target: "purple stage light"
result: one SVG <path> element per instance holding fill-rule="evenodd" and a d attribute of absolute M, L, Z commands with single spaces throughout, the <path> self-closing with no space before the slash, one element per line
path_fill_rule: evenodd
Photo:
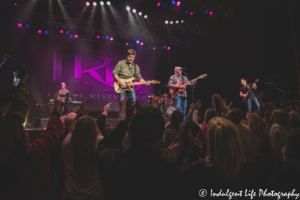
<path fill-rule="evenodd" d="M 170 50 L 170 47 L 167 47 L 168 50 Z"/>
<path fill-rule="evenodd" d="M 113 41 L 113 37 L 112 38 L 111 36 L 110 41 Z"/>
<path fill-rule="evenodd" d="M 163 4 L 163 7 L 166 7 L 166 4 Z"/>
<path fill-rule="evenodd" d="M 157 49 L 155 48 L 157 47 L 153 47 L 153 50 Z"/>
<path fill-rule="evenodd" d="M 166 49 L 166 46 L 163 46 L 164 49 Z"/>
<path fill-rule="evenodd" d="M 79 35 L 75 34 L 75 38 L 78 38 L 78 36 Z"/>
<path fill-rule="evenodd" d="M 64 31 L 62 30 L 60 30 L 61 35 Z"/>
<path fill-rule="evenodd" d="M 66 31 L 66 34 L 69 34 L 69 31 Z"/>
<path fill-rule="evenodd" d="M 20 23 L 18 23 L 18 27 L 22 27 L 22 24 Z"/>
<path fill-rule="evenodd" d="M 181 4 L 181 2 L 179 1 L 175 4 L 178 6 L 182 5 Z"/>
<path fill-rule="evenodd" d="M 128 45 L 128 43 L 125 44 Z"/>
<path fill-rule="evenodd" d="M 47 30 L 43 33 L 48 34 L 48 31 Z"/>
<path fill-rule="evenodd" d="M 99 37 L 101 36 L 97 35 L 97 39 L 101 38 Z"/>
<path fill-rule="evenodd" d="M 151 49 L 151 46 L 149 46 L 149 49 Z"/>
<path fill-rule="evenodd" d="M 108 38 L 110 37 L 106 36 L 106 40 L 110 39 Z"/>
<path fill-rule="evenodd" d="M 143 46 L 143 42 L 142 42 L 139 44 Z"/>
<path fill-rule="evenodd" d="M 38 33 L 41 34 L 43 32 L 40 30 L 38 30 Z"/>
<path fill-rule="evenodd" d="M 211 11 L 210 10 L 209 15 L 213 15 L 213 12 Z"/>
<path fill-rule="evenodd" d="M 193 15 L 193 12 L 191 12 L 190 15 Z"/>
<path fill-rule="evenodd" d="M 73 38 L 73 35 L 70 35 L 71 38 Z"/>
<path fill-rule="evenodd" d="M 205 14 L 209 13 L 208 12 L 208 10 L 205 10 Z"/>
<path fill-rule="evenodd" d="M 172 3 L 172 5 L 175 5 L 176 2 L 173 0 Z"/>
<path fill-rule="evenodd" d="M 162 4 L 159 2 L 158 1 L 157 6 L 160 6 Z"/>
<path fill-rule="evenodd" d="M 31 26 L 28 24 L 26 24 L 26 27 L 29 28 Z"/>

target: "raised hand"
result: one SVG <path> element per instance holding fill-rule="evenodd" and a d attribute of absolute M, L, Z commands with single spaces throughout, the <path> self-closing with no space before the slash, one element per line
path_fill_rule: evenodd
<path fill-rule="evenodd" d="M 197 137 L 193 136 L 191 130 L 189 129 L 188 133 L 190 144 L 193 146 L 197 146 L 199 148 L 199 152 L 202 153 L 203 151 L 203 144 Z M 197 135 L 199 134 L 200 136 L 199 132 Z"/>
<path fill-rule="evenodd" d="M 129 124 L 130 123 L 132 118 L 134 114 L 135 104 L 133 104 L 133 100 L 132 98 L 128 98 L 126 104 L 126 113 L 125 122 Z"/>
<path fill-rule="evenodd" d="M 112 104 L 110 103 L 106 105 L 105 104 L 103 111 L 104 109 L 104 112 L 108 113 L 111 109 L 110 105 Z"/>
<path fill-rule="evenodd" d="M 262 100 L 263 96 L 263 91 L 262 91 L 258 94 L 256 94 L 258 100 Z"/>
<path fill-rule="evenodd" d="M 56 94 L 54 102 L 54 108 L 58 107 L 57 108 L 57 111 L 60 112 L 61 112 L 61 110 L 64 104 L 62 101 L 62 99 L 61 101 L 58 94 Z"/>
<path fill-rule="evenodd" d="M 214 94 L 215 99 L 220 102 L 221 100 L 221 96 L 218 94 Z"/>
<path fill-rule="evenodd" d="M 231 103 L 227 106 L 230 108 L 231 108 L 231 107 L 233 103 L 234 102 L 229 102 Z"/>
<path fill-rule="evenodd" d="M 192 111 L 193 113 L 194 109 L 195 106 L 193 102 L 190 106 L 190 111 Z"/>
<path fill-rule="evenodd" d="M 211 104 L 212 108 L 215 108 L 216 107 L 215 102 L 214 96 L 212 94 L 211 96 Z"/>
<path fill-rule="evenodd" d="M 88 115 L 88 109 L 89 103 L 89 99 L 86 98 L 82 103 L 79 110 L 82 114 L 83 115 Z"/>
<path fill-rule="evenodd" d="M 201 108 L 201 104 L 199 99 L 196 104 L 194 106 L 194 110 L 199 110 Z"/>

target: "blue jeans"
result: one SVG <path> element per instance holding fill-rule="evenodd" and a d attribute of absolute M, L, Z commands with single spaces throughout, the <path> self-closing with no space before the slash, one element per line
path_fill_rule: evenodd
<path fill-rule="evenodd" d="M 133 90 L 131 91 L 125 91 L 121 93 L 119 93 L 119 100 L 122 99 L 126 98 L 125 97 L 126 94 L 127 98 L 132 98 L 135 104 L 136 99 L 135 95 L 135 91 Z M 121 106 L 119 106 L 119 109 L 121 109 Z"/>
<path fill-rule="evenodd" d="M 248 110 L 249 114 L 251 114 L 252 106 L 252 102 L 253 100 L 256 105 L 257 110 L 260 110 L 260 105 L 258 99 L 255 97 L 251 98 L 248 98 L 247 101 Z"/>
<path fill-rule="evenodd" d="M 180 108 L 182 108 L 182 111 L 181 111 L 184 117 L 185 118 L 187 103 L 187 97 L 176 96 L 175 98 L 176 104 L 176 110 L 180 111 Z"/>

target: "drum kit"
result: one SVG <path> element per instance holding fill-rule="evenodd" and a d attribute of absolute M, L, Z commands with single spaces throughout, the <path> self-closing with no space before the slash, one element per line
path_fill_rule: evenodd
<path fill-rule="evenodd" d="M 163 94 L 165 95 L 162 95 L 158 97 L 156 97 L 156 102 L 158 107 L 160 108 L 163 115 L 164 116 L 171 117 L 172 113 L 176 110 L 176 103 L 174 98 L 176 97 L 171 96 L 170 99 L 168 94 Z"/>

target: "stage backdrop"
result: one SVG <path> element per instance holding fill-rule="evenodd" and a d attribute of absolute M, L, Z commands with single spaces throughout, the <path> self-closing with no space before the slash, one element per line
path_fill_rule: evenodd
<path fill-rule="evenodd" d="M 30 86 L 33 96 L 33 103 L 38 104 L 45 104 L 48 99 L 53 99 L 55 95 L 61 87 L 60 86 L 61 82 L 65 82 L 70 94 L 77 94 L 80 96 L 76 100 L 81 101 L 86 98 L 90 99 L 89 111 L 94 112 L 99 112 L 106 104 L 111 103 L 112 111 L 119 111 L 118 95 L 113 88 L 113 81 L 112 72 L 118 61 L 125 59 L 127 50 L 131 47 L 114 44 L 108 41 L 103 43 L 99 42 L 68 38 L 64 38 L 51 36 L 37 35 L 29 43 L 28 49 L 32 49 L 31 60 L 31 66 L 25 66 L 30 68 Z M 142 77 L 146 80 L 151 80 L 155 79 L 155 54 L 150 49 L 134 48 L 137 52 L 136 58 L 134 62 L 140 67 Z M 153 90 L 153 85 L 148 86 L 140 85 L 135 87 L 136 99 L 140 101 L 141 105 L 147 104 L 149 99 L 148 96 Z"/>

